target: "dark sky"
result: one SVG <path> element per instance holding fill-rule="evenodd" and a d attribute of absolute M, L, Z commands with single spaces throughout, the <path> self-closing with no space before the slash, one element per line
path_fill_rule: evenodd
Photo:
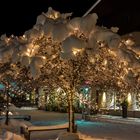
<path fill-rule="evenodd" d="M 50 7 L 63 13 L 69 12 L 73 12 L 73 17 L 77 16 L 81 16 L 93 5 L 96 0 L 1 0 L 0 9 L 0 35 L 4 33 L 8 35 L 14 34 L 15 35 L 22 35 L 25 31 L 30 29 L 35 24 L 37 15 L 41 14 L 43 12 L 47 12 L 48 7 Z M 113 26 L 117 26 L 120 28 L 119 33 L 119 34 L 123 34 L 128 33 L 134 31 L 140 31 L 140 12 L 139 3 L 138 5 L 139 0 L 102 0 L 98 5 L 92 12 L 96 12 L 99 16 L 98 25 L 101 25 L 109 27 Z"/>

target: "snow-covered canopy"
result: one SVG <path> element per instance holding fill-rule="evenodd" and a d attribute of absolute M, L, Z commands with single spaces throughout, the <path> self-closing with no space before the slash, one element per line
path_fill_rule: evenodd
<path fill-rule="evenodd" d="M 93 58 L 98 51 L 100 47 L 108 47 L 109 52 L 113 54 L 116 58 L 120 60 L 120 62 L 124 62 L 127 67 L 127 71 L 125 75 L 125 79 L 131 79 L 130 77 L 134 78 L 137 75 L 139 75 L 140 62 L 139 58 L 140 54 L 140 48 L 139 44 L 136 44 L 135 40 L 130 39 L 130 37 L 123 38 L 117 34 L 118 28 L 112 26 L 109 30 L 105 27 L 100 27 L 96 25 L 98 17 L 96 13 L 90 14 L 84 17 L 77 17 L 70 19 L 72 13 L 68 13 L 64 14 L 54 10 L 50 7 L 46 13 L 43 13 L 37 17 L 36 23 L 33 28 L 25 32 L 23 36 L 18 37 L 12 36 L 8 38 L 6 35 L 2 35 L 0 41 L 0 63 L 5 63 L 10 61 L 13 63 L 20 62 L 22 65 L 30 68 L 30 73 L 35 79 L 38 78 L 41 72 L 40 69 L 47 63 L 47 59 L 51 58 L 52 60 L 57 56 L 53 55 L 53 49 L 57 45 L 61 46 L 60 56 L 64 59 L 74 59 L 75 55 L 83 50 L 87 49 L 89 60 L 93 63 L 95 59 Z M 39 52 L 41 47 L 45 44 L 39 45 L 37 43 L 41 38 L 45 37 L 45 39 L 48 44 L 45 49 L 44 47 L 42 53 Z M 132 72 L 131 76 L 130 76 L 129 72 Z"/>

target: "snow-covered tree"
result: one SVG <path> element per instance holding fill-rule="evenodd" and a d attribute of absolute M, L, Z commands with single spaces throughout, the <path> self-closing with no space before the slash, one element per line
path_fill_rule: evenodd
<path fill-rule="evenodd" d="M 96 25 L 98 17 L 96 13 L 90 14 L 84 17 L 77 17 L 70 20 L 71 13 L 62 14 L 59 12 L 49 8 L 47 13 L 43 13 L 37 17 L 37 21 L 33 28 L 25 32 L 23 36 L 18 37 L 12 36 L 8 38 L 4 35 L 1 36 L 0 45 L 0 62 L 1 66 L 9 62 L 9 67 L 13 66 L 17 67 L 17 72 L 15 75 L 15 79 L 20 79 L 18 83 L 23 83 L 26 85 L 30 84 L 30 87 L 47 86 L 52 89 L 54 88 L 61 87 L 67 94 L 68 103 L 69 109 L 69 123 L 70 132 L 74 132 L 74 121 L 73 98 L 75 93 L 79 92 L 80 86 L 83 81 L 90 81 L 91 85 L 95 88 L 105 89 L 103 90 L 111 89 L 121 91 L 125 89 L 125 91 L 139 88 L 139 54 L 134 51 L 133 48 L 130 49 L 116 32 L 117 28 L 112 27 L 110 30 L 104 27 L 100 27 Z"/>

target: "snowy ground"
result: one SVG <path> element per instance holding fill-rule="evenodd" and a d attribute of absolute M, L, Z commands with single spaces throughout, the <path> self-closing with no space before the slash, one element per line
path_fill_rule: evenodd
<path fill-rule="evenodd" d="M 76 115 L 76 122 L 78 125 L 78 135 L 79 133 L 81 139 L 86 140 L 139 140 L 140 138 L 140 125 L 121 124 L 104 122 L 97 122 L 81 121 L 81 115 L 77 114 Z M 32 118 L 31 122 L 29 122 L 23 121 L 25 122 L 17 121 L 11 121 L 11 126 L 13 127 L 7 128 L 1 123 L 0 134 L 1 137 L 0 140 L 23 140 L 25 139 L 21 136 L 20 135 L 19 131 L 19 126 L 28 125 L 54 125 L 61 124 L 67 121 L 67 114 L 63 113 L 47 112 L 39 110 L 18 110 L 19 115 L 20 114 L 27 115 L 27 114 L 32 116 Z M 67 132 L 65 131 L 58 130 L 54 131 L 38 132 L 33 132 L 31 135 L 31 140 L 56 140 L 57 136 L 62 132 Z M 4 133 L 5 130 L 8 130 L 7 133 Z M 7 137 L 11 137 L 11 139 L 9 138 Z"/>

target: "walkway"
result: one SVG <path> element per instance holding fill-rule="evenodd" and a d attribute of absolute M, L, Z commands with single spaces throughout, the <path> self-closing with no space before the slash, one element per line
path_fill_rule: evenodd
<path fill-rule="evenodd" d="M 93 115 L 89 117 L 92 118 L 92 121 L 85 121 L 81 120 L 81 114 L 75 114 L 76 122 L 76 123 L 78 126 L 78 131 L 84 138 L 82 139 L 87 140 L 140 140 L 140 119 L 138 118 L 123 118 L 120 116 L 99 115 Z M 26 115 L 31 115 L 31 123 L 34 125 L 42 126 L 47 125 L 54 125 L 61 124 L 67 121 L 68 117 L 68 114 L 66 113 L 49 112 L 45 111 L 37 110 L 18 110 L 19 114 Z M 31 140 L 45 140 L 56 139 L 56 137 L 63 131 L 51 131 L 45 132 L 33 132 L 31 135 Z M 17 139 L 13 139 L 16 140 L 20 140 L 19 138 Z"/>
<path fill-rule="evenodd" d="M 127 124 L 131 124 L 140 125 L 140 118 L 131 118 L 133 117 L 122 118 L 122 116 L 118 116 L 104 115 L 92 115 L 85 117 L 88 119 L 86 120 L 95 121 L 100 121 L 107 122 L 118 123 Z"/>
<path fill-rule="evenodd" d="M 76 122 L 78 126 L 78 131 L 88 137 L 92 137 L 88 139 L 90 140 L 135 140 L 139 140 L 140 138 L 140 119 L 136 118 L 123 118 L 120 116 L 99 115 L 94 115 L 90 116 L 92 119 L 92 121 L 82 121 L 81 118 L 82 118 L 81 114 L 75 114 Z M 51 125 L 63 123 L 63 122 L 67 121 L 68 118 L 67 113 L 48 112 L 39 110 L 32 110 L 34 111 L 29 110 L 25 111 L 26 110 L 19 112 L 23 114 L 27 114 L 32 116 L 32 120 L 31 122 L 35 125 Z M 58 131 L 56 132 L 52 131 L 48 133 L 46 132 L 39 132 L 36 137 L 36 133 L 32 133 L 32 137 L 31 135 L 32 140 L 39 140 L 54 139 L 58 133 Z M 83 139 L 86 140 L 88 140 L 87 139 Z"/>

